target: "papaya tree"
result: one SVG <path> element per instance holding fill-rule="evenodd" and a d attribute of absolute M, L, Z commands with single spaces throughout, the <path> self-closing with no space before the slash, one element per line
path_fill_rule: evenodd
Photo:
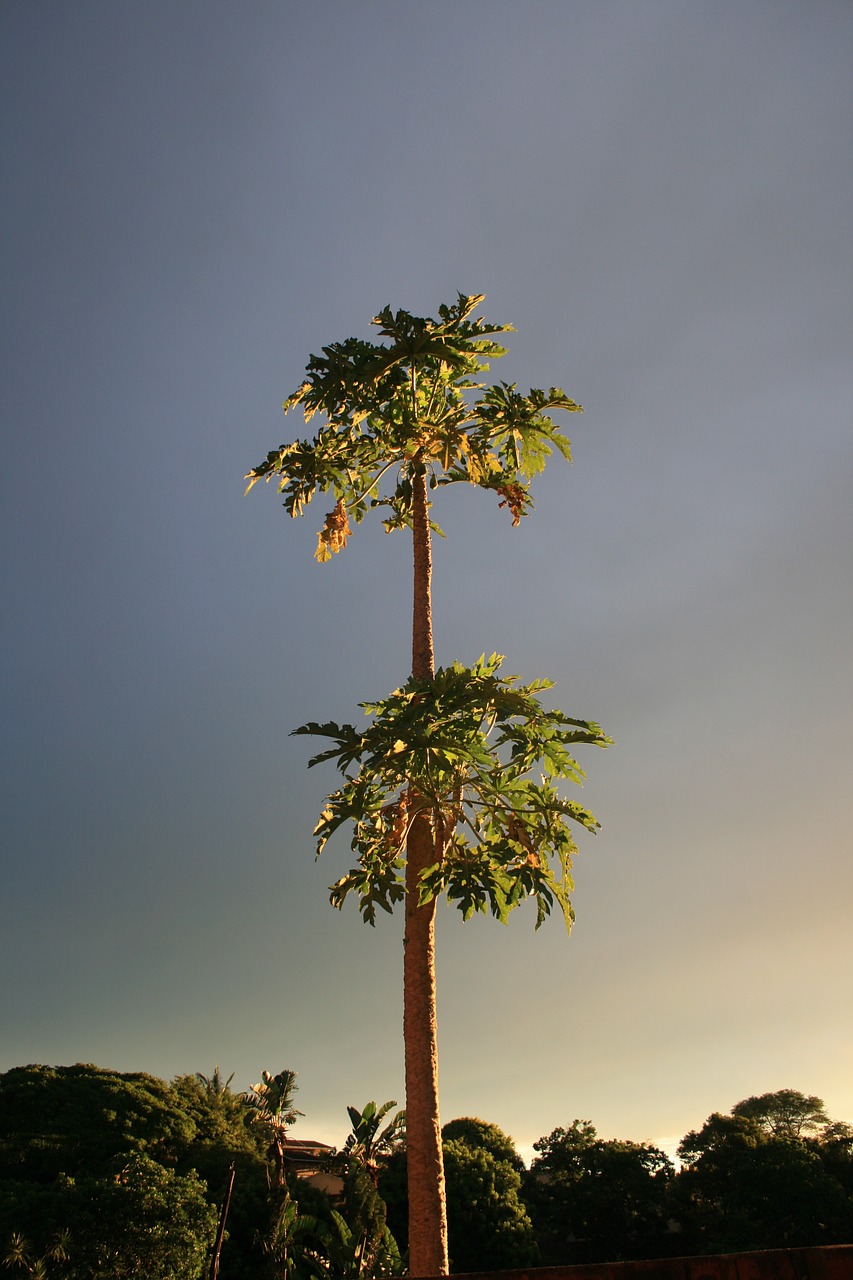
<path fill-rule="evenodd" d="M 599 824 L 587 810 L 561 796 L 557 783 L 584 778 L 572 752 L 576 743 L 609 744 L 599 725 L 545 709 L 537 697 L 551 682 L 519 685 L 516 678 L 500 676 L 500 656 L 435 670 L 431 604 L 432 550 L 431 490 L 462 482 L 493 492 L 516 526 L 531 508 L 530 482 L 555 451 L 570 459 L 570 443 L 550 415 L 581 410 L 560 388 L 519 393 L 515 384 L 482 382 L 490 360 L 507 354 L 494 337 L 512 330 L 474 315 L 484 296 L 460 296 L 433 319 L 385 308 L 374 320 L 383 342 L 350 338 L 310 357 L 304 382 L 283 406 L 319 421 L 315 436 L 280 446 L 248 474 L 249 487 L 275 478 L 288 514 L 299 517 L 317 493 L 330 494 L 335 503 L 318 535 L 316 558 L 324 563 L 345 547 L 353 527 L 379 507 L 386 531 L 410 529 L 413 548 L 412 677 L 384 701 L 360 704 L 371 720 L 367 728 L 314 722 L 294 731 L 328 738 L 333 743 L 309 762 L 336 761 L 345 783 L 330 796 L 315 832 L 319 851 L 338 826 L 352 824 L 357 865 L 331 888 L 335 907 L 354 892 L 366 921 L 402 902 L 404 913 L 404 1028 L 411 1274 L 447 1273 L 446 1217 L 438 1097 L 434 936 L 436 902 L 443 893 L 468 916 L 486 910 L 503 921 L 523 899 L 535 898 L 537 927 L 556 903 L 571 924 L 571 821 L 595 832 Z"/>

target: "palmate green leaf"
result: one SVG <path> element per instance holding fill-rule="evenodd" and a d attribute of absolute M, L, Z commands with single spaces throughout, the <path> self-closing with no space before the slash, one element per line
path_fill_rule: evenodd
<path fill-rule="evenodd" d="M 426 356 L 448 365 L 475 369 L 483 367 L 482 357 L 486 355 L 498 357 L 506 354 L 505 349 L 489 339 L 487 335 L 511 331 L 512 326 L 487 324 L 481 318 L 473 321 L 468 319 L 484 299 L 485 295 L 466 296 L 460 293 L 454 307 L 443 305 L 439 308 L 440 323 L 432 319 L 413 316 L 405 311 L 392 312 L 391 307 L 385 307 L 371 322 L 380 328 L 380 333 L 394 340 L 388 357 L 395 356 L 402 363 L 409 364 Z"/>
<path fill-rule="evenodd" d="M 361 743 L 361 737 L 351 724 L 339 725 L 334 722 L 319 723 L 310 722 L 292 731 L 292 735 L 311 735 L 335 739 L 336 746 L 328 749 L 309 759 L 308 766 L 310 768 L 327 760 L 336 759 L 342 772 L 357 757 Z"/>
<path fill-rule="evenodd" d="M 405 886 L 400 870 L 403 864 L 385 864 L 379 859 L 372 859 L 365 857 L 358 865 L 330 887 L 330 903 L 339 910 L 351 892 L 356 895 L 360 911 L 365 922 L 375 926 L 377 907 L 390 914 L 394 906 L 405 898 Z"/>
<path fill-rule="evenodd" d="M 424 905 L 442 894 L 461 911 L 464 920 L 468 920 L 477 912 L 484 914 L 488 911 L 503 923 L 508 923 L 509 912 L 515 904 L 513 900 L 513 878 L 486 846 L 474 847 L 462 838 L 457 836 L 441 861 L 426 869 L 421 878 L 419 904 Z"/>
<path fill-rule="evenodd" d="M 309 723 L 294 732 L 330 738 L 333 744 L 310 762 L 333 761 L 344 775 L 344 784 L 329 796 L 315 831 L 318 856 L 333 833 L 350 824 L 358 864 L 331 887 L 332 902 L 339 908 L 350 893 L 356 894 L 363 917 L 374 924 L 377 907 L 389 912 L 404 895 L 405 841 L 414 812 L 427 812 L 441 854 L 421 878 L 420 898 L 423 902 L 444 893 L 467 917 L 482 910 L 505 922 L 513 909 L 527 898 L 535 899 L 537 927 L 557 902 L 570 925 L 571 858 L 576 849 L 567 822 L 595 833 L 599 824 L 588 810 L 560 793 L 557 782 L 581 783 L 584 775 L 568 748 L 579 741 L 605 748 L 610 742 L 597 725 L 542 706 L 537 694 L 552 685 L 544 679 L 522 686 L 517 677 L 500 675 L 501 655 L 493 654 L 468 668 L 459 663 L 437 670 L 433 681 L 410 680 L 385 699 L 361 704 L 370 721 L 361 731 L 350 725 Z"/>
<path fill-rule="evenodd" d="M 477 405 L 479 420 L 488 424 L 490 438 L 499 445 L 499 454 L 509 469 L 529 479 L 542 470 L 555 446 L 570 462 L 571 458 L 570 443 L 545 411 L 556 407 L 571 412 L 581 412 L 582 408 L 557 388 L 552 388 L 549 394 L 534 388 L 526 397 L 516 391 L 516 384 L 501 382 L 487 390 Z"/>

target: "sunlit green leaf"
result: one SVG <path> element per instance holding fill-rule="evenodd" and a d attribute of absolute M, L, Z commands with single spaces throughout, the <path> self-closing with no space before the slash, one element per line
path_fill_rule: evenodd
<path fill-rule="evenodd" d="M 545 679 L 521 686 L 516 677 L 500 675 L 501 655 L 482 656 L 469 668 L 459 663 L 437 670 L 431 682 L 411 680 L 384 699 L 361 704 L 370 721 L 362 730 L 350 725 L 308 723 L 293 732 L 332 739 L 332 745 L 309 762 L 334 761 L 346 778 L 342 787 L 330 795 L 315 832 L 318 855 L 334 831 L 349 823 L 358 865 L 331 888 L 332 903 L 340 907 L 350 892 L 356 895 L 364 918 L 373 924 L 377 907 L 389 912 L 402 899 L 406 832 L 415 811 L 428 813 L 434 833 L 441 833 L 441 858 L 421 875 L 420 902 L 444 895 L 466 916 L 487 911 L 503 922 L 521 901 L 535 899 L 537 928 L 557 901 L 568 924 L 572 922 L 570 860 L 576 849 L 565 820 L 594 833 L 599 827 L 592 813 L 557 790 L 556 782 L 582 783 L 584 775 L 568 748 L 578 742 L 605 747 L 611 742 L 597 725 L 544 707 L 537 695 L 553 686 Z"/>
<path fill-rule="evenodd" d="M 480 377 L 491 360 L 507 353 L 491 336 L 512 331 L 512 326 L 488 323 L 474 314 L 485 296 L 460 294 L 453 306 L 441 305 L 438 320 L 384 308 L 373 320 L 385 342 L 376 343 L 353 337 L 325 347 L 309 358 L 304 381 L 283 404 L 285 414 L 300 409 L 307 424 L 318 414 L 321 425 L 312 439 L 298 439 L 282 446 L 246 475 L 247 492 L 260 480 L 276 478 L 288 515 L 301 516 L 316 493 L 331 493 L 358 524 L 370 508 L 383 505 L 391 511 L 382 521 L 387 532 L 411 526 L 412 477 L 427 470 L 432 488 L 461 480 L 495 492 L 516 523 L 532 508 L 528 480 L 541 471 L 554 448 L 570 460 L 570 445 L 549 416 L 553 410 L 578 412 L 581 408 L 559 388 L 519 395 L 514 384 L 500 383 L 484 391 Z M 324 530 L 319 532 L 316 559 L 323 564 L 346 542 L 329 541 Z"/>

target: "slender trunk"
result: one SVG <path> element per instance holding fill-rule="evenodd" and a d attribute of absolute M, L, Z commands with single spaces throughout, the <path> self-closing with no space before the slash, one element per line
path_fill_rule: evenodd
<path fill-rule="evenodd" d="M 273 1246 L 271 1275 L 275 1277 L 287 1275 L 287 1256 L 288 1244 L 286 1238 L 279 1241 L 282 1213 L 290 1199 L 285 1170 L 285 1137 L 280 1128 L 274 1135 L 271 1150 L 275 1163 L 275 1182 L 271 1197 L 272 1219 L 272 1236 Z"/>
<path fill-rule="evenodd" d="M 434 674 L 434 657 L 431 604 L 431 535 L 429 522 L 426 475 L 422 474 L 413 478 L 413 556 L 414 564 L 412 674 L 418 680 L 431 680 Z"/>
<path fill-rule="evenodd" d="M 229 1180 L 220 1215 L 209 1276 L 209 1280 L 217 1280 L 219 1273 L 220 1254 L 224 1238 L 225 1226 L 229 1210 L 236 1170 L 236 1165 L 232 1162 L 229 1168 Z"/>
<path fill-rule="evenodd" d="M 411 1277 L 447 1275 L 448 1262 L 444 1175 L 439 1113 L 436 996 L 434 952 L 435 901 L 418 907 L 418 884 L 421 871 L 435 861 L 434 839 L 428 814 L 421 814 L 413 821 L 407 843 L 404 955 L 404 1028 L 409 1214 L 409 1247 Z M 413 611 L 413 677 L 429 681 L 434 673 L 431 607 L 431 546 L 425 473 L 413 479 L 414 606 Z"/>

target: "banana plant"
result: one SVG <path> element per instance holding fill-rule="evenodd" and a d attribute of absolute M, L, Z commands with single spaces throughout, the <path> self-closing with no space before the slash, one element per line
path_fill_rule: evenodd
<path fill-rule="evenodd" d="M 353 1131 L 348 1135 L 341 1153 L 346 1161 L 354 1161 L 365 1169 L 375 1186 L 382 1161 L 401 1147 L 405 1139 L 405 1112 L 400 1109 L 380 1131 L 380 1126 L 384 1118 L 397 1105 L 395 1100 L 390 1100 L 379 1106 L 373 1101 L 368 1102 L 361 1112 L 352 1106 L 346 1107 Z"/>

